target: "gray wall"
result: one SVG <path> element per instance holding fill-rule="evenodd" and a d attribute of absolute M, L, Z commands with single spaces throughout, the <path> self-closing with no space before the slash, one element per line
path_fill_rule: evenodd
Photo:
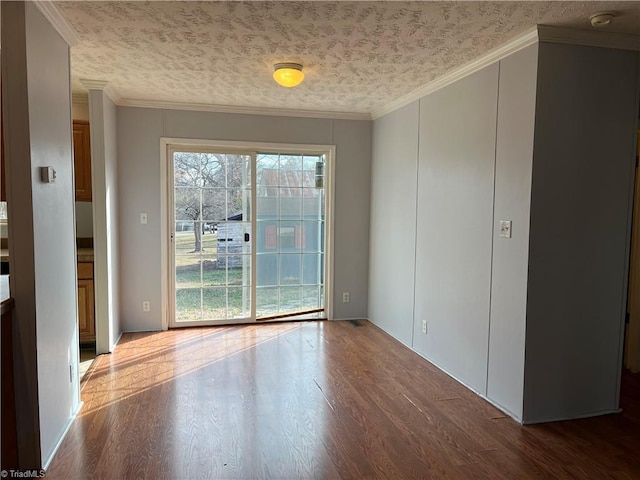
<path fill-rule="evenodd" d="M 524 420 L 533 422 L 613 411 L 618 408 L 618 384 L 620 377 L 623 320 L 625 312 L 627 259 L 630 234 L 630 206 L 634 166 L 634 138 L 637 119 L 638 52 L 542 43 L 540 48 L 533 170 L 526 340 L 525 399 Z"/>
<path fill-rule="evenodd" d="M 118 107 L 118 183 L 120 206 L 120 236 L 121 310 L 123 331 L 161 329 L 161 277 L 160 216 L 161 198 L 160 137 L 168 137 L 236 141 L 336 145 L 336 151 L 334 285 L 336 296 L 334 315 L 335 319 L 367 317 L 368 242 L 371 141 L 371 122 L 262 116 Z M 351 292 L 351 302 L 345 305 L 341 302 L 343 290 Z M 140 225 L 139 212 L 148 212 L 148 225 Z M 141 306 L 144 300 L 151 301 L 151 311 L 143 314 Z"/>
<path fill-rule="evenodd" d="M 83 201 L 81 202 L 75 202 L 76 228 L 76 237 L 81 238 L 93 238 L 93 207 L 92 202 L 87 202 Z"/>
<path fill-rule="evenodd" d="M 161 186 L 160 169 L 160 137 L 163 130 L 163 111 L 154 109 L 127 108 L 117 107 L 118 118 L 117 133 L 118 140 L 118 181 L 120 230 L 119 234 L 120 254 L 120 305 L 123 331 L 145 331 L 161 329 L 161 290 L 160 205 Z M 139 212 L 148 212 L 148 225 L 140 225 L 139 220 Z M 150 301 L 151 311 L 142 313 L 142 301 Z"/>
<path fill-rule="evenodd" d="M 94 277 L 96 336 L 96 350 L 98 354 L 111 352 L 121 333 L 119 295 L 119 250 L 117 137 L 116 106 L 102 90 L 93 89 L 89 91 L 89 98 L 91 133 L 92 179 L 93 199 L 93 224 L 95 233 L 94 240 Z"/>
<path fill-rule="evenodd" d="M 420 100 L 420 119 L 413 118 L 413 105 L 375 120 L 372 176 L 370 306 L 370 320 L 521 421 L 535 422 L 609 412 L 618 408 L 622 325 L 625 304 L 631 192 L 637 107 L 637 53 L 604 49 L 544 44 L 531 46 Z M 384 225 L 398 232 L 417 230 L 416 242 L 393 250 Z M 406 182 L 416 156 L 419 163 L 417 192 Z M 499 220 L 512 220 L 512 239 L 499 238 Z M 406 304 L 410 289 L 415 288 L 415 308 L 412 313 Z M 410 277 L 415 248 L 415 285 Z M 422 319 L 428 320 L 428 334 L 422 334 Z M 417 200 L 417 222 L 410 215 Z M 420 151 L 411 158 L 415 144 Z"/>
<path fill-rule="evenodd" d="M 531 173 L 533 152 L 538 46 L 537 43 L 500 61 L 500 73 L 497 128 L 494 215 L 494 239 L 492 261 L 491 307 L 487 388 L 487 396 L 517 418 L 521 418 L 523 393 L 529 233 L 529 218 L 531 191 Z M 512 237 L 508 239 L 499 237 L 500 220 L 512 220 Z"/>
<path fill-rule="evenodd" d="M 57 444 L 79 406 L 79 386 L 76 371 L 71 381 L 69 367 L 77 365 L 78 347 L 76 262 L 75 251 L 74 200 L 69 63 L 69 48 L 32 2 L 2 2 L 2 62 L 6 159 L 9 215 L 11 222 L 9 245 L 12 255 L 11 294 L 15 299 L 14 324 L 16 328 L 14 339 L 18 419 L 20 467 L 25 468 L 38 468 L 49 461 Z M 52 166 L 57 172 L 56 183 L 44 184 L 39 179 L 40 166 Z"/>
<path fill-rule="evenodd" d="M 496 118 L 499 64 L 494 64 L 420 100 L 420 114 L 417 228 L 414 335 L 414 349 L 478 392 L 486 394 L 487 350 L 491 272 L 491 259 Z M 422 319 L 428 321 L 427 334 L 422 333 Z"/>
<path fill-rule="evenodd" d="M 415 247 L 419 102 L 416 101 L 375 121 L 373 127 L 373 147 L 371 192 L 369 304 L 368 319 L 405 344 L 412 347 L 413 335 L 412 324 L 414 301 Z"/>

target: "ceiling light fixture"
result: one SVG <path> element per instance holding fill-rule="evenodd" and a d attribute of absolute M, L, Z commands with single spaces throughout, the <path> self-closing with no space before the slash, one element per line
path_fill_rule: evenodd
<path fill-rule="evenodd" d="M 287 87 L 294 87 L 300 84 L 304 78 L 304 74 L 302 71 L 302 65 L 295 63 L 279 63 L 274 65 L 274 70 L 273 77 L 276 82 L 282 86 Z"/>
<path fill-rule="evenodd" d="M 613 20 L 615 18 L 615 14 L 612 12 L 597 12 L 599 13 L 592 14 L 589 19 L 593 27 L 598 28 L 604 27 L 610 24 Z"/>

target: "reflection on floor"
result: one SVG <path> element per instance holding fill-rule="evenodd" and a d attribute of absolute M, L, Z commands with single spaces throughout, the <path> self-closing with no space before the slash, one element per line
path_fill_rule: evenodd
<path fill-rule="evenodd" d="M 90 367 L 96 357 L 95 347 L 91 347 L 87 348 L 81 348 L 80 351 L 79 376 L 80 380 L 82 380 L 85 374 Z"/>
<path fill-rule="evenodd" d="M 359 327 L 344 321 L 322 321 L 179 329 L 160 332 L 125 333 L 112 354 L 99 356 L 83 382 L 83 408 L 71 426 L 46 473 L 47 480 L 104 478 L 109 479 L 340 479 L 409 478 L 517 480 L 552 479 L 640 479 L 640 374 L 623 373 L 619 414 L 524 427 L 366 320 L 360 320 Z"/>

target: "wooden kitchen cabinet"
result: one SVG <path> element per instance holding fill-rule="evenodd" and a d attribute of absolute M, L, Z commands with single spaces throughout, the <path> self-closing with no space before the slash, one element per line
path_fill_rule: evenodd
<path fill-rule="evenodd" d="M 0 86 L 0 201 L 6 201 L 6 176 L 4 166 L 4 138 L 2 116 L 2 98 L 1 83 Z"/>
<path fill-rule="evenodd" d="M 77 263 L 78 267 L 78 295 L 79 329 L 79 339 L 80 343 L 95 342 L 95 318 L 93 264 L 88 262 Z"/>
<path fill-rule="evenodd" d="M 75 195 L 76 201 L 92 201 L 91 171 L 91 156 L 90 133 L 90 126 L 88 121 L 80 120 L 73 120 L 73 140 L 74 162 L 75 190 Z"/>

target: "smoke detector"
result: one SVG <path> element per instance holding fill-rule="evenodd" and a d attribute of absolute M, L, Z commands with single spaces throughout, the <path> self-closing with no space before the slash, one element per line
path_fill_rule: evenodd
<path fill-rule="evenodd" d="M 597 12 L 599 13 L 592 14 L 589 18 L 592 26 L 596 28 L 600 28 L 608 26 L 612 22 L 616 15 L 612 12 Z"/>

